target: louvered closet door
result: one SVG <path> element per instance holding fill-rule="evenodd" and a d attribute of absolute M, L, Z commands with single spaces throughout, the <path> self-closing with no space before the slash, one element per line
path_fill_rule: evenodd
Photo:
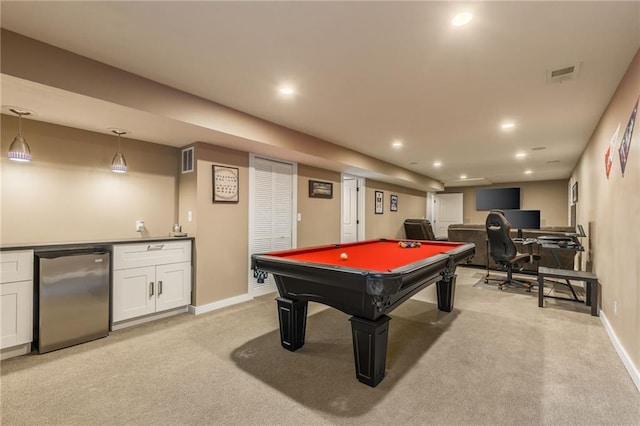
<path fill-rule="evenodd" d="M 279 250 L 292 249 L 293 182 L 293 165 L 256 157 L 254 161 L 254 209 L 251 248 L 252 253 L 264 253 Z M 251 282 L 253 295 L 263 294 L 276 290 L 272 275 L 261 285 L 252 277 Z"/>

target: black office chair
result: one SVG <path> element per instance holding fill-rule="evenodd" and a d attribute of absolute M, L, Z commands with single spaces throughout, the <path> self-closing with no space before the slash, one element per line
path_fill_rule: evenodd
<path fill-rule="evenodd" d="M 513 278 L 513 272 L 522 270 L 524 264 L 533 262 L 540 257 L 530 254 L 519 253 L 510 235 L 511 225 L 502 212 L 497 210 L 489 212 L 486 221 L 486 229 L 489 248 L 489 254 L 494 260 L 499 265 L 507 272 L 507 279 L 499 283 L 498 287 L 501 291 L 505 285 L 516 284 L 523 286 L 529 291 L 534 284 L 530 282 L 520 281 Z M 485 282 L 489 282 L 488 273 Z"/>

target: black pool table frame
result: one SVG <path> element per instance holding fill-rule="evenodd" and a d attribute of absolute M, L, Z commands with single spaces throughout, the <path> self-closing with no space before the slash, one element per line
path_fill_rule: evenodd
<path fill-rule="evenodd" d="M 384 378 L 385 372 L 389 322 L 390 318 L 386 315 L 416 293 L 433 283 L 437 284 L 437 302 L 439 310 L 449 312 L 453 310 L 456 276 L 455 271 L 458 264 L 470 260 L 475 254 L 475 244 L 464 244 L 450 250 L 387 272 L 380 272 L 290 260 L 285 257 L 252 254 L 251 266 L 258 280 L 265 278 L 267 273 L 272 273 L 280 295 L 276 300 L 279 314 L 281 344 L 286 350 L 295 351 L 304 345 L 308 302 L 312 301 L 328 305 L 351 315 L 352 334 L 356 377 L 361 382 L 374 387 Z M 428 241 L 428 244 L 448 244 L 444 242 Z M 347 248 L 349 244 L 329 246 Z"/>

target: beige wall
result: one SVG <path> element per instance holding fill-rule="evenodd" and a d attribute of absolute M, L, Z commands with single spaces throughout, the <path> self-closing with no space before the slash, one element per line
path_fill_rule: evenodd
<path fill-rule="evenodd" d="M 447 188 L 445 193 L 463 193 L 463 219 L 465 224 L 484 224 L 488 211 L 476 211 L 476 190 L 480 188 L 491 188 L 520 187 L 521 210 L 541 210 L 541 226 L 566 226 L 570 222 L 568 210 L 568 180 L 555 180 L 549 181 L 522 182 L 501 184 L 488 186 L 455 187 Z"/>
<path fill-rule="evenodd" d="M 186 217 L 188 209 L 193 209 L 193 223 L 184 222 L 183 228 L 195 236 L 195 257 L 196 267 L 193 305 L 200 306 L 247 293 L 249 272 L 249 174 L 249 153 L 201 143 L 197 143 L 194 148 L 197 167 L 196 178 L 185 175 L 180 187 L 181 191 L 179 211 L 181 219 Z M 340 242 L 340 173 L 298 164 L 298 212 L 302 214 L 302 221 L 297 222 L 297 247 Z M 212 168 L 214 164 L 239 167 L 239 203 L 212 203 Z M 308 197 L 308 179 L 327 181 L 334 183 L 334 197 L 330 199 L 313 199 Z"/>
<path fill-rule="evenodd" d="M 384 238 L 405 238 L 403 223 L 406 218 L 424 218 L 426 214 L 426 193 L 419 191 L 377 181 L 367 179 L 366 183 L 365 212 L 365 239 Z M 384 198 L 383 214 L 375 214 L 375 191 L 383 191 Z M 391 194 L 398 195 L 398 212 L 393 212 L 389 210 Z"/>
<path fill-rule="evenodd" d="M 297 201 L 298 211 L 303 219 L 297 223 L 297 239 L 298 247 L 302 247 L 336 243 L 341 241 L 340 231 L 341 223 L 341 177 L 340 173 L 298 164 L 298 196 Z M 333 183 L 333 199 L 313 198 L 308 197 L 309 180 L 315 180 Z"/>
<path fill-rule="evenodd" d="M 195 236 L 197 266 L 194 296 L 194 304 L 198 306 L 247 293 L 249 270 L 248 247 L 248 216 L 249 158 L 248 153 L 219 147 L 197 142 L 195 151 L 197 180 L 197 202 L 194 214 L 197 221 Z M 213 181 L 212 168 L 214 164 L 239 168 L 239 203 L 213 203 Z M 185 211 L 185 207 L 180 206 L 180 212 Z"/>
<path fill-rule="evenodd" d="M 15 163 L 7 159 L 8 147 L 18 131 L 17 117 L 2 115 L 1 150 L 0 156 L 2 200 L 0 244 L 5 245 L 27 243 L 48 243 L 167 236 L 176 220 L 179 158 L 178 149 L 126 138 L 122 138 L 122 149 L 130 171 L 125 174 L 116 174 L 110 171 L 111 160 L 117 149 L 117 139 L 115 135 L 96 133 L 30 120 L 22 119 L 23 135 L 31 148 L 33 159 L 31 163 Z M 135 223 L 139 218 L 145 221 L 146 230 L 141 233 L 135 232 Z"/>
<path fill-rule="evenodd" d="M 640 370 L 640 254 L 640 157 L 640 127 L 637 116 L 625 174 L 622 176 L 618 150 L 632 111 L 640 95 L 640 50 L 636 55 L 600 120 L 571 178 L 571 182 L 578 182 L 579 190 L 577 208 L 577 223 L 588 224 L 585 255 L 582 259 L 582 267 L 593 270 L 601 283 L 602 295 L 602 311 L 635 366 L 636 371 Z M 614 141 L 613 164 L 610 177 L 606 177 L 604 163 L 605 153 L 616 131 L 619 124 L 621 129 Z"/>

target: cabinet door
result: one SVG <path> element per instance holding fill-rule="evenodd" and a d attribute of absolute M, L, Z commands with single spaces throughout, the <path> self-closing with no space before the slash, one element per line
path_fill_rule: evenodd
<path fill-rule="evenodd" d="M 156 268 L 157 290 L 156 310 L 157 312 L 190 304 L 191 300 L 191 266 L 190 262 L 179 263 L 166 265 L 158 265 Z"/>
<path fill-rule="evenodd" d="M 112 321 L 116 322 L 156 312 L 156 294 L 155 267 L 143 267 L 114 271 L 113 282 L 113 302 Z"/>
<path fill-rule="evenodd" d="M 5 284 L 0 285 L 0 348 L 6 348 L 22 344 L 28 343 L 32 341 L 33 319 L 32 309 L 33 303 L 33 282 L 31 280 Z"/>

